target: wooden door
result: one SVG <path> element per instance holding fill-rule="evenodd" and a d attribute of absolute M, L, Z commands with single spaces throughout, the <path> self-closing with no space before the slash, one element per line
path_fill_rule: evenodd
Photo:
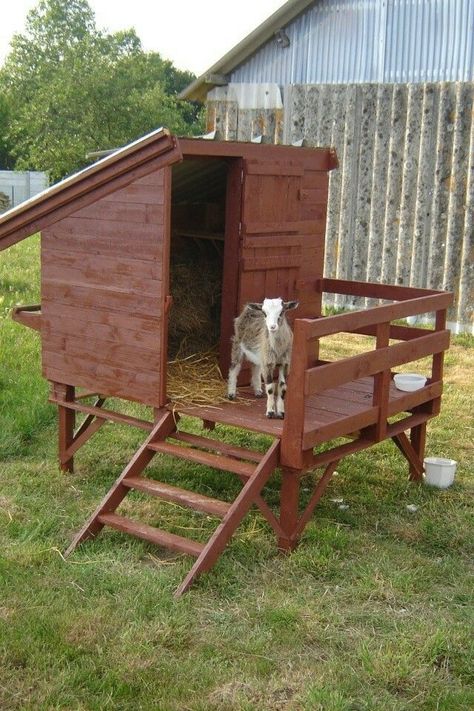
<path fill-rule="evenodd" d="M 248 301 L 260 301 L 265 297 L 270 298 L 281 297 L 285 300 L 298 299 L 300 303 L 297 316 L 320 316 L 321 302 L 317 281 L 323 276 L 325 231 L 328 177 L 327 170 L 313 170 L 306 157 L 298 160 L 295 156 L 294 160 L 271 160 L 251 159 L 243 161 L 242 184 L 242 214 L 240 244 L 240 268 L 238 310 Z"/>

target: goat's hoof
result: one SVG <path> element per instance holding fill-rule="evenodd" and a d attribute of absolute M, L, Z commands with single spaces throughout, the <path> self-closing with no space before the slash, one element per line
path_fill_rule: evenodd
<path fill-rule="evenodd" d="M 272 411 L 270 411 L 266 413 L 267 418 L 271 419 L 275 418 L 275 413 Z"/>
<path fill-rule="evenodd" d="M 232 401 L 236 399 L 236 395 L 234 394 L 229 393 L 227 397 L 228 397 L 228 399 Z"/>
<path fill-rule="evenodd" d="M 283 412 L 279 412 L 277 413 L 276 414 L 276 418 L 279 419 L 284 419 L 284 414 Z"/>
<path fill-rule="evenodd" d="M 259 391 L 255 391 L 255 394 L 254 392 L 256 398 L 262 398 L 264 394 L 262 390 L 257 390 Z"/>

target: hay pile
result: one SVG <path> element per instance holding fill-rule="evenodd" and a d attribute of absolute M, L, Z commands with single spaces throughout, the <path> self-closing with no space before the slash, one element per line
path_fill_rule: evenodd
<path fill-rule="evenodd" d="M 218 409 L 224 404 L 233 404 L 237 403 L 251 405 L 253 400 L 237 396 L 236 400 L 230 401 L 227 397 L 227 384 L 221 373 L 218 363 L 218 346 L 215 347 L 204 353 L 198 353 L 187 356 L 178 355 L 175 359 L 168 362 L 167 381 L 167 394 L 174 405 L 187 407 L 196 406 L 214 407 Z"/>
<path fill-rule="evenodd" d="M 217 347 L 206 352 L 183 356 L 179 354 L 177 358 L 168 362 L 167 383 L 168 395 L 174 404 L 187 406 L 191 405 L 212 406 L 218 406 L 229 401 L 226 396 L 226 383 L 220 371 L 217 360 Z"/>
<path fill-rule="evenodd" d="M 195 249 L 172 250 L 170 270 L 170 290 L 174 301 L 170 311 L 168 332 L 169 346 L 169 358 L 183 357 L 197 353 L 207 353 L 219 339 L 222 278 L 222 262 L 218 254 L 207 253 L 197 254 Z"/>

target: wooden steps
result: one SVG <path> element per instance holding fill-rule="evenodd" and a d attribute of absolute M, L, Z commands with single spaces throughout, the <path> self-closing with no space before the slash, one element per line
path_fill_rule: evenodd
<path fill-rule="evenodd" d="M 191 508 L 197 511 L 220 517 L 224 517 L 229 510 L 230 504 L 223 501 L 205 496 L 197 493 L 143 477 L 131 477 L 123 480 L 123 485 L 131 489 L 138 490 L 167 501 Z"/>
<path fill-rule="evenodd" d="M 158 545 L 197 557 L 201 554 L 204 548 L 204 544 L 184 537 L 179 536 L 131 519 L 112 513 L 108 513 L 99 515 L 98 519 L 101 524 L 106 525 L 120 531 L 148 541 L 156 545 Z"/>
<path fill-rule="evenodd" d="M 250 463 L 239 460 L 233 458 L 196 449 L 189 447 L 185 447 L 169 442 L 162 441 L 162 442 L 154 442 L 148 445 L 148 448 L 156 452 L 166 454 L 221 470 L 231 472 L 241 476 L 250 477 L 255 470 L 255 465 Z"/>
<path fill-rule="evenodd" d="M 196 562 L 177 590 L 175 595 L 180 595 L 188 589 L 196 577 L 213 566 L 241 521 L 253 504 L 258 506 L 269 523 L 278 532 L 282 531 L 279 523 L 271 510 L 262 498 L 260 492 L 278 465 L 280 442 L 276 439 L 265 454 L 222 443 L 216 440 L 182 432 L 177 432 L 172 413 L 166 411 L 155 425 L 145 441 L 139 448 L 97 508 L 73 540 L 65 555 L 69 554 L 82 542 L 97 535 L 104 526 L 132 535 L 158 545 L 196 557 Z M 219 517 L 221 521 L 206 544 L 173 534 L 115 513 L 116 509 L 131 490 L 136 490 L 192 509 Z M 229 503 L 197 493 L 144 477 L 140 475 L 157 452 L 236 474 L 244 485 L 233 503 Z"/>
<path fill-rule="evenodd" d="M 190 444 L 195 447 L 213 451 L 217 453 L 236 458 L 257 463 L 263 458 L 263 454 L 257 451 L 231 445 L 217 440 L 195 435 L 187 432 L 178 431 L 168 436 L 171 439 L 184 442 Z"/>

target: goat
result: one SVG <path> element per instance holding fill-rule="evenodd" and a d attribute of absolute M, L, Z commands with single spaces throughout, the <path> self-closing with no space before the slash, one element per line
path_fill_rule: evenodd
<path fill-rule="evenodd" d="M 252 386 L 257 397 L 262 397 L 262 375 L 264 379 L 267 398 L 266 417 L 284 419 L 284 401 L 286 390 L 286 380 L 290 363 L 293 335 L 286 317 L 286 311 L 298 307 L 298 301 L 285 302 L 280 298 L 271 299 L 265 298 L 262 303 L 248 303 L 234 322 L 234 335 L 232 339 L 231 364 L 228 377 L 228 399 L 233 400 L 236 395 L 237 378 L 240 371 L 244 356 L 252 365 Z M 279 379 L 274 384 L 274 372 L 278 365 L 279 371 Z"/>

